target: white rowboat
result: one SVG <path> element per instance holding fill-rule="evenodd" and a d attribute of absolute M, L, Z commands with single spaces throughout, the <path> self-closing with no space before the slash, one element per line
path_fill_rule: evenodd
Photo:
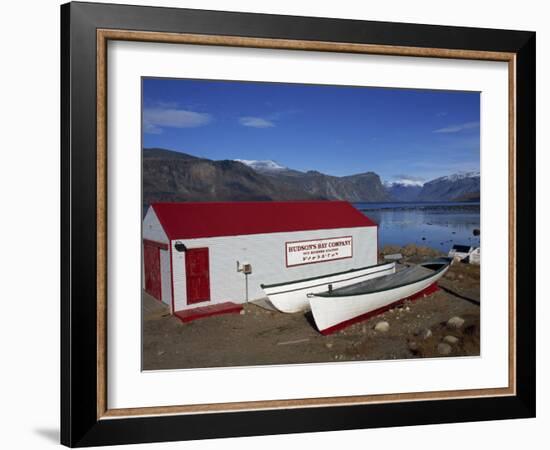
<path fill-rule="evenodd" d="M 287 313 L 294 313 L 310 309 L 308 295 L 327 291 L 329 284 L 336 288 L 348 286 L 360 282 L 379 277 L 395 273 L 395 262 L 390 262 L 377 265 L 369 266 L 326 275 L 287 282 L 268 285 L 262 284 L 261 286 L 269 300 L 279 311 Z"/>
<path fill-rule="evenodd" d="M 329 334 L 366 318 L 406 299 L 429 289 L 446 273 L 451 263 L 451 259 L 443 258 L 442 259 L 409 267 L 401 271 L 385 276 L 354 284 L 343 288 L 329 289 L 321 293 L 310 294 L 309 299 L 312 313 L 316 324 L 320 332 L 324 334 Z"/>

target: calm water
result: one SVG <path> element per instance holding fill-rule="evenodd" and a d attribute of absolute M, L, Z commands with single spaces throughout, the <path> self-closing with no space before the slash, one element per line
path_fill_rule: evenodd
<path fill-rule="evenodd" d="M 480 236 L 473 236 L 473 230 L 480 227 L 480 203 L 451 203 L 443 202 L 441 203 L 354 203 L 355 207 L 379 224 L 379 230 L 380 248 L 386 245 L 396 245 L 403 246 L 410 243 L 427 246 L 446 252 L 455 244 L 480 245 Z"/>

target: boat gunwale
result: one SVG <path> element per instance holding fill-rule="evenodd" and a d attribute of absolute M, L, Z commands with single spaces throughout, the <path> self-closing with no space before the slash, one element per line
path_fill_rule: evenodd
<path fill-rule="evenodd" d="M 350 269 L 325 275 L 321 275 L 313 277 L 306 278 L 285 282 L 276 283 L 267 285 L 268 284 L 262 284 L 259 286 L 263 289 L 282 286 L 292 284 L 298 284 L 296 283 L 311 281 L 332 276 L 343 275 L 375 267 L 386 265 L 396 264 L 395 261 L 389 261 L 391 262 L 377 264 L 363 267 L 359 268 Z"/>
<path fill-rule="evenodd" d="M 327 281 L 317 284 L 309 286 L 302 287 L 275 292 L 268 294 L 269 298 L 276 295 L 284 294 L 311 289 L 334 283 L 340 283 L 364 277 L 393 269 L 396 267 L 389 267 L 379 270 L 370 272 L 360 275 L 353 277 L 335 281 Z"/>
<path fill-rule="evenodd" d="M 339 294 L 324 292 L 326 293 L 314 293 L 308 294 L 308 297 L 332 298 L 353 297 L 361 295 L 368 295 L 386 291 L 396 289 L 423 281 L 427 280 L 430 278 L 434 277 L 445 269 L 449 268 L 452 262 L 442 263 L 442 267 L 436 271 L 426 276 L 412 282 L 399 284 L 399 285 L 388 287 L 374 291 L 343 294 Z M 433 262 L 428 262 L 420 265 L 429 264 L 437 264 Z M 397 271 L 394 275 L 400 274 Z"/>

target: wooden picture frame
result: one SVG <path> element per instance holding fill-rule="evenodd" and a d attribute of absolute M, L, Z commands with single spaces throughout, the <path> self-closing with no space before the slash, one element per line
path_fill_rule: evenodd
<path fill-rule="evenodd" d="M 70 446 L 83 446 L 354 429 L 361 428 L 535 417 L 535 409 L 535 222 L 535 33 L 530 32 L 332 19 L 85 3 L 72 3 L 61 6 L 61 143 L 61 204 L 61 273 L 61 443 Z M 106 220 L 107 140 L 106 96 L 107 44 L 108 40 L 117 40 L 314 51 L 506 61 L 509 68 L 509 243 L 509 386 L 504 388 L 343 397 L 207 404 L 198 406 L 182 405 L 126 409 L 110 409 L 107 403 L 106 322 L 107 224 Z"/>

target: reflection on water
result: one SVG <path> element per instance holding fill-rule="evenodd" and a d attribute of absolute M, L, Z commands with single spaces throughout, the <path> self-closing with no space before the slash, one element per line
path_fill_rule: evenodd
<path fill-rule="evenodd" d="M 452 203 L 354 203 L 355 207 L 379 224 L 379 233 L 380 247 L 387 245 L 395 245 L 402 246 L 412 243 L 431 247 L 446 252 L 455 244 L 460 244 L 480 246 L 480 236 L 473 236 L 473 229 L 480 229 L 480 203 Z"/>

